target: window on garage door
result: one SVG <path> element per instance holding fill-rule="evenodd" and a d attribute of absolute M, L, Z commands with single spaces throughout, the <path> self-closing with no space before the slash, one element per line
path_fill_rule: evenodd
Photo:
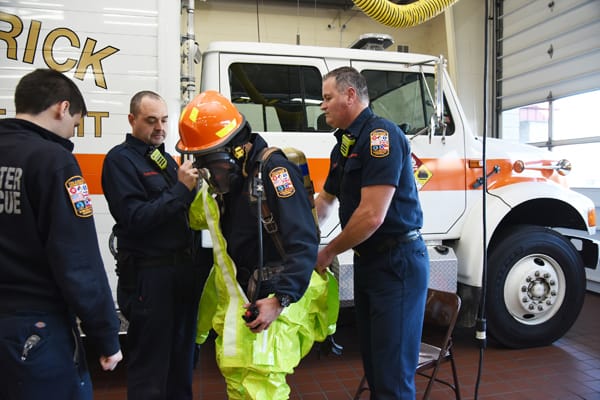
<path fill-rule="evenodd" d="M 551 102 L 544 102 L 504 111 L 502 115 L 503 138 L 521 143 L 528 143 L 540 147 L 545 147 L 571 161 L 573 169 L 569 177 L 569 182 L 572 187 L 593 188 L 600 188 L 600 177 L 598 173 L 598 154 L 600 154 L 600 125 L 595 120 L 595 116 L 598 112 L 600 103 L 600 90 L 567 97 Z"/>
<path fill-rule="evenodd" d="M 499 27 L 497 38 L 497 105 L 500 115 L 500 134 L 502 138 L 547 148 L 568 158 L 574 164 L 569 183 L 575 187 L 600 187 L 597 168 L 590 165 L 600 150 L 600 127 L 594 121 L 600 102 L 600 48 L 598 39 L 600 35 L 600 3 L 596 0 L 536 1 L 525 0 L 506 0 L 497 2 Z"/>

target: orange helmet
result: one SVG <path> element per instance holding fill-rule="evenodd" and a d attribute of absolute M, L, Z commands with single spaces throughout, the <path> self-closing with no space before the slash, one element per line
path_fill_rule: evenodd
<path fill-rule="evenodd" d="M 246 125 L 245 118 L 228 99 L 216 91 L 209 90 L 199 94 L 185 106 L 179 120 L 179 131 L 180 139 L 176 145 L 176 149 L 181 153 L 193 153 L 200 154 L 211 151 L 223 146 L 233 139 Z"/>

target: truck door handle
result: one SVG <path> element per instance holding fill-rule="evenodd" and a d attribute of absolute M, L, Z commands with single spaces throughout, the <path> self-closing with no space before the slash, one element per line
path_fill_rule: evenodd
<path fill-rule="evenodd" d="M 483 175 L 482 177 L 477 178 L 477 179 L 472 185 L 473 188 L 476 189 L 483 185 L 484 181 Z M 491 176 L 500 172 L 500 167 L 497 165 L 495 165 L 492 170 L 487 176 L 487 178 L 491 177 Z"/>

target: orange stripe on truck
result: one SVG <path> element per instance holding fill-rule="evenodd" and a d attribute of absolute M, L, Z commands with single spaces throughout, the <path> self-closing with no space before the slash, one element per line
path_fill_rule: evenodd
<path fill-rule="evenodd" d="M 482 167 L 468 168 L 468 160 L 462 159 L 420 159 L 431 173 L 430 179 L 421 187 L 420 191 L 442 191 L 473 190 L 473 185 L 482 175 Z M 493 189 L 512 184 L 529 181 L 542 181 L 548 179 L 563 185 L 565 184 L 564 178 L 549 170 L 526 169 L 523 173 L 518 174 L 512 170 L 512 162 L 508 160 L 488 160 L 488 175 L 496 165 L 500 167 L 500 173 L 492 174 L 488 179 L 488 188 Z M 102 166 L 105 154 L 75 154 L 89 188 L 90 194 L 97 195 L 103 194 L 101 183 Z M 321 158 L 312 158 L 308 160 L 309 171 L 315 187 L 316 192 L 321 191 L 329 168 L 329 159 Z M 481 191 L 481 185 L 475 189 Z"/>
<path fill-rule="evenodd" d="M 81 168 L 83 176 L 88 185 L 89 193 L 93 195 L 103 194 L 101 182 L 102 167 L 105 156 L 104 154 L 74 154 Z"/>

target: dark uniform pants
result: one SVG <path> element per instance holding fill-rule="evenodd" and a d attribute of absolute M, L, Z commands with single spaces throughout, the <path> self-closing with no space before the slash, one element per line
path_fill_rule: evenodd
<path fill-rule="evenodd" d="M 128 400 L 192 400 L 192 376 L 198 303 L 201 290 L 201 269 L 191 266 L 172 266 L 142 267 L 137 269 L 136 286 L 134 290 L 125 290 L 119 280 L 118 293 L 118 302 L 122 312 L 129 322 L 127 337 Z"/>
<path fill-rule="evenodd" d="M 80 336 L 75 324 L 75 320 L 64 315 L 41 313 L 22 313 L 0 316 L 0 400 L 35 400 L 44 399 L 89 400 L 93 397 L 92 385 Z"/>
<path fill-rule="evenodd" d="M 354 256 L 354 299 L 363 365 L 370 389 L 372 400 L 414 400 L 416 395 L 414 379 L 418 360 L 424 311 L 429 277 L 429 260 L 427 250 L 423 240 L 419 237 L 415 240 L 399 244 L 392 248 L 379 252 L 373 252 Z"/>

